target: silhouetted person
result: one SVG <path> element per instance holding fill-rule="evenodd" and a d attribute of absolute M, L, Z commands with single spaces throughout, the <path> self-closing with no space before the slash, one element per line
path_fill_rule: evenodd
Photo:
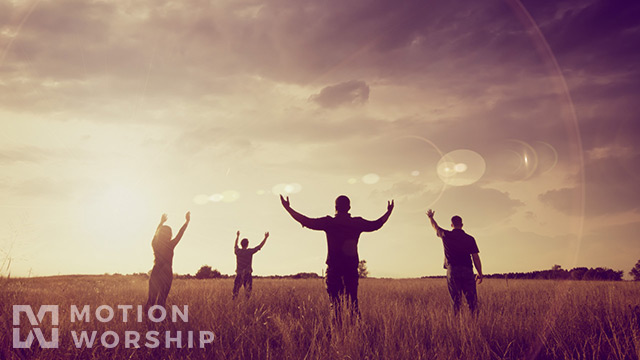
<path fill-rule="evenodd" d="M 463 225 L 461 217 L 455 215 L 451 219 L 451 225 L 454 229 L 450 231 L 440 228 L 434 218 L 435 211 L 428 209 L 427 214 L 431 223 L 437 234 L 442 240 L 444 248 L 445 259 L 444 268 L 447 269 L 447 280 L 448 288 L 453 304 L 454 312 L 457 314 L 459 310 L 461 301 L 461 294 L 465 296 L 469 307 L 472 313 L 476 315 L 477 307 L 476 279 L 479 285 L 483 279 L 481 260 L 480 262 L 479 251 L 475 239 L 462 230 Z M 472 263 L 472 259 L 478 274 L 474 276 Z"/>
<path fill-rule="evenodd" d="M 154 254 L 154 265 L 149 280 L 149 289 L 148 300 L 145 306 L 145 311 L 150 307 L 154 305 L 160 305 L 164 307 L 167 297 L 171 287 L 173 275 L 172 266 L 172 261 L 174 253 L 174 249 L 181 239 L 190 221 L 190 211 L 185 214 L 186 221 L 179 231 L 176 237 L 172 241 L 172 229 L 164 224 L 168 218 L 166 214 L 162 214 L 160 223 L 157 228 L 156 232 L 152 241 L 152 246 Z"/>
<path fill-rule="evenodd" d="M 242 249 L 238 247 L 238 240 L 240 235 L 240 231 L 238 231 L 235 241 L 234 250 L 237 262 L 236 273 L 233 290 L 233 299 L 237 298 L 240 288 L 244 285 L 246 297 L 250 297 L 252 289 L 252 256 L 264 246 L 269 235 L 267 231 L 263 240 L 259 245 L 254 248 L 248 248 L 249 240 L 245 238 L 241 240 Z"/>
<path fill-rule="evenodd" d="M 309 218 L 297 212 L 291 208 L 289 198 L 280 197 L 284 207 L 290 215 L 304 227 L 314 230 L 321 230 L 325 232 L 328 248 L 326 278 L 327 291 L 329 295 L 336 319 L 340 320 L 340 299 L 346 294 L 351 302 L 353 311 L 359 315 L 357 292 L 359 275 L 358 271 L 359 257 L 357 248 L 359 237 L 362 232 L 372 232 L 381 228 L 389 218 L 394 206 L 393 200 L 388 203 L 387 212 L 375 221 L 366 220 L 360 217 L 352 217 L 350 213 L 350 201 L 347 196 L 341 195 L 335 201 L 335 207 L 336 213 L 334 217 L 328 216 L 320 218 Z"/>

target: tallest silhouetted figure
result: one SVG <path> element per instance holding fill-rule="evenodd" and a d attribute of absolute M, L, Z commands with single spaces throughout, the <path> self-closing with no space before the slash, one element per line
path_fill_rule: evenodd
<path fill-rule="evenodd" d="M 289 214 L 304 227 L 314 230 L 323 230 L 326 234 L 328 248 L 326 278 L 327 291 L 330 297 L 332 305 L 335 311 L 336 318 L 339 319 L 340 309 L 340 297 L 346 293 L 356 314 L 359 314 L 357 294 L 358 282 L 358 267 L 359 261 L 357 244 L 361 233 L 375 231 L 381 228 L 389 218 L 394 206 L 393 200 L 388 203 L 387 212 L 375 221 L 366 220 L 360 217 L 352 217 L 350 213 L 350 201 L 347 196 L 341 195 L 335 201 L 335 207 L 336 213 L 334 217 L 328 216 L 320 218 L 309 218 L 297 212 L 291 208 L 289 198 L 280 197 L 282 204 Z"/>

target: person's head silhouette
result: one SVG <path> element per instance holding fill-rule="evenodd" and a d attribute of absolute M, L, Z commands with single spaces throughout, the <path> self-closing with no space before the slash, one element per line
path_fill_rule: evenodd
<path fill-rule="evenodd" d="M 247 248 L 249 244 L 249 240 L 246 238 L 245 238 L 241 240 L 241 245 L 243 249 L 246 249 Z"/>
<path fill-rule="evenodd" d="M 455 229 L 461 229 L 463 226 L 462 218 L 461 217 L 456 215 L 451 218 L 451 226 Z"/>
<path fill-rule="evenodd" d="M 340 214 L 343 213 L 348 213 L 350 209 L 350 200 L 347 196 L 344 195 L 338 196 L 335 201 L 335 207 L 336 213 Z"/>
<path fill-rule="evenodd" d="M 166 225 L 162 225 L 157 231 L 156 235 L 156 239 L 160 241 L 167 242 L 171 241 L 172 235 L 172 228 Z"/>

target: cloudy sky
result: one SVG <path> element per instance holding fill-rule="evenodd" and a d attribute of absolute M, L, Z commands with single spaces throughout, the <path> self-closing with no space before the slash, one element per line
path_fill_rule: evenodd
<path fill-rule="evenodd" d="M 266 230 L 272 234 L 266 246 L 254 258 L 255 275 L 322 272 L 326 250 L 325 234 L 301 228 L 282 208 L 276 194 L 289 194 L 293 208 L 313 218 L 333 213 L 334 198 L 342 193 L 352 198 L 352 213 L 372 220 L 385 213 L 387 200 L 395 199 L 396 208 L 387 224 L 379 231 L 361 236 L 359 250 L 374 277 L 411 277 L 442 274 L 442 246 L 423 214 L 430 206 L 445 229 L 455 213 L 464 217 L 465 229 L 477 239 L 486 273 L 539 270 L 553 267 L 600 266 L 628 272 L 640 257 L 640 146 L 640 102 L 640 3 L 609 1 L 385 1 L 160 1 L 0 0 L 0 258 L 2 275 L 29 276 L 84 273 L 147 272 L 152 266 L 151 238 L 163 212 L 176 233 L 189 209 L 193 219 L 174 257 L 174 273 L 194 273 L 205 263 L 225 273 L 234 272 L 233 242 L 237 229 L 256 246 Z"/>

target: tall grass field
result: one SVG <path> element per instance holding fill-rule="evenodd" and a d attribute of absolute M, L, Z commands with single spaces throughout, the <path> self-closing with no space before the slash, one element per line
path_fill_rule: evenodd
<path fill-rule="evenodd" d="M 466 310 L 455 316 L 452 311 L 445 279 L 361 279 L 359 291 L 361 318 L 355 318 L 346 311 L 340 324 L 331 318 L 328 298 L 322 279 L 254 279 L 253 294 L 248 300 L 242 291 L 237 301 L 230 298 L 234 279 L 174 280 L 167 304 L 168 316 L 162 321 L 154 322 L 145 315 L 138 322 L 137 305 L 144 304 L 148 287 L 147 279 L 141 276 L 79 276 L 5 280 L 0 281 L 0 359 L 348 359 L 639 359 L 640 352 L 640 282 L 581 282 L 542 280 L 485 280 L 478 288 L 481 310 L 475 319 Z M 13 322 L 13 305 L 31 305 L 36 316 L 40 305 L 59 305 L 58 325 L 54 327 L 48 314 L 34 327 L 23 313 L 17 326 Z M 49 340 L 52 328 L 58 328 L 58 348 L 42 348 L 36 338 L 28 348 L 13 348 L 14 329 L 18 327 L 22 341 L 37 326 Z M 77 347 L 72 332 L 79 335 L 83 330 L 89 335 L 95 331 L 95 340 L 90 348 L 86 342 Z M 103 304 L 114 310 L 114 317 L 108 321 L 100 321 L 94 312 Z M 89 305 L 88 317 L 70 321 L 74 304 L 80 310 Z M 216 336 L 203 344 L 198 342 L 200 331 L 211 331 Z M 173 304 L 181 311 L 188 307 L 186 318 L 170 316 Z M 118 305 L 133 305 L 126 322 Z M 126 337 L 132 334 L 141 336 L 138 342 L 125 344 Z M 155 342 L 145 339 L 149 333 L 158 335 Z M 109 312 L 103 308 L 100 319 L 105 320 Z M 107 332 L 105 345 L 99 340 Z M 166 341 L 166 332 L 175 340 Z"/>

